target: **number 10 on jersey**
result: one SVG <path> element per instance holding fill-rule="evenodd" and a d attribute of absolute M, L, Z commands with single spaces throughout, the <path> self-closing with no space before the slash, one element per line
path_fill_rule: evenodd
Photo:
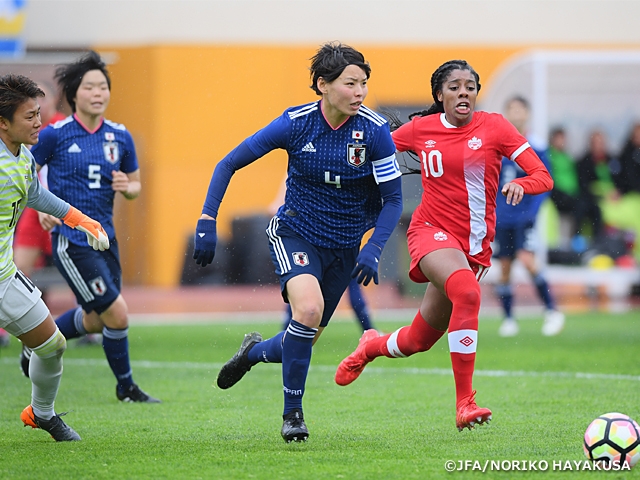
<path fill-rule="evenodd" d="M 428 154 L 424 151 L 421 151 L 423 170 L 426 177 L 432 176 L 433 177 L 441 177 L 443 173 L 442 153 L 438 150 L 430 150 Z"/>

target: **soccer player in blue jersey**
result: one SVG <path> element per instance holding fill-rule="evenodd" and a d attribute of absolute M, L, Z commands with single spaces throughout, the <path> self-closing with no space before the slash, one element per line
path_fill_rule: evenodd
<path fill-rule="evenodd" d="M 80 436 L 55 413 L 54 406 L 62 374 L 62 357 L 66 347 L 66 340 L 58 328 L 42 299 L 40 290 L 18 269 L 13 261 L 12 245 L 17 222 L 26 206 L 61 219 L 68 228 L 77 229 L 85 241 L 95 249 L 104 250 L 109 248 L 108 237 L 101 225 L 41 186 L 36 173 L 36 165 L 33 157 L 27 146 L 37 144 L 41 122 L 38 100 L 44 93 L 35 82 L 21 75 L 8 74 L 0 78 L 0 177 L 2 181 L 0 192 L 0 326 L 19 339 L 33 351 L 33 359 L 28 367 L 32 386 L 31 404 L 22 411 L 21 419 L 25 425 L 45 430 L 57 441 L 71 441 L 80 440 Z"/>
<path fill-rule="evenodd" d="M 538 294 L 546 309 L 542 333 L 547 336 L 558 335 L 564 326 L 564 314 L 557 310 L 554 299 L 544 276 L 537 268 L 535 253 L 537 246 L 536 232 L 534 227 L 540 206 L 547 195 L 525 195 L 518 205 L 508 205 L 504 196 L 498 196 L 496 200 L 496 233 L 497 253 L 500 263 L 500 282 L 496 286 L 495 291 L 501 302 L 505 317 L 499 329 L 499 334 L 504 337 L 510 337 L 518 334 L 519 326 L 512 313 L 513 295 L 511 283 L 511 271 L 514 258 L 518 259 L 528 271 L 535 285 Z M 527 100 L 517 95 L 506 103 L 505 116 L 522 135 L 526 135 L 530 109 Z M 518 165 L 507 158 L 502 159 L 499 188 L 517 178 L 527 175 Z M 549 170 L 550 165 L 546 150 L 540 141 L 529 137 L 528 140 L 535 152 Z"/>
<path fill-rule="evenodd" d="M 124 126 L 105 119 L 104 114 L 110 99 L 110 78 L 105 64 L 96 52 L 91 51 L 73 63 L 57 67 L 55 77 L 73 112 L 71 116 L 43 129 L 39 143 L 31 150 L 39 166 L 48 165 L 48 183 L 51 191 L 89 213 L 103 224 L 111 242 L 111 249 L 106 252 L 95 252 L 83 245 L 78 234 L 53 218 L 45 219 L 42 225 L 52 229 L 53 261 L 73 291 L 80 306 L 64 313 L 55 321 L 67 340 L 91 333 L 103 333 L 102 345 L 109 364 L 117 380 L 116 395 L 120 401 L 154 403 L 160 402 L 142 391 L 133 380 L 129 357 L 127 306 L 121 292 L 121 269 L 113 219 L 114 194 L 119 193 L 129 200 L 135 199 L 141 192 L 140 172 L 132 137 Z M 23 350 L 23 360 L 28 357 L 28 350 Z"/>
<path fill-rule="evenodd" d="M 371 70 L 360 51 L 339 43 L 326 43 L 316 53 L 311 62 L 311 87 L 322 100 L 290 108 L 264 128 L 246 139 L 217 164 L 213 174 L 202 213 L 196 229 L 194 257 L 202 267 L 212 262 L 216 245 L 216 219 L 223 196 L 233 174 L 278 147 L 288 152 L 288 172 L 285 201 L 269 224 L 267 232 L 272 258 L 280 280 L 283 299 L 292 306 L 293 317 L 286 330 L 265 341 L 258 332 L 246 334 L 239 350 L 222 368 L 217 379 L 218 386 L 224 390 L 233 386 L 256 364 L 262 362 L 281 363 L 284 397 L 282 436 L 286 442 L 307 440 L 309 433 L 304 421 L 302 402 L 313 344 L 329 321 L 352 277 L 365 285 L 378 281 L 378 264 L 382 251 L 402 212 L 401 175 L 395 156 L 395 149 L 387 121 L 381 116 L 363 105 Z M 360 249 L 363 233 L 375 226 L 369 241 Z"/>

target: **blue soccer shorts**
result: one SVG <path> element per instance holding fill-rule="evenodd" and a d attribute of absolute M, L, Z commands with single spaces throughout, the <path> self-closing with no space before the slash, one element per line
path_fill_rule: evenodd
<path fill-rule="evenodd" d="M 496 256 L 499 258 L 514 258 L 517 251 L 524 250 L 531 252 L 535 252 L 537 247 L 537 237 L 533 222 L 528 222 L 522 225 L 505 227 L 499 225 L 496 229 L 495 240 L 497 244 L 497 252 Z"/>
<path fill-rule="evenodd" d="M 52 236 L 52 249 L 54 263 L 72 290 L 78 302 L 86 313 L 94 311 L 100 314 L 107 310 L 120 294 L 122 277 L 117 240 L 110 240 L 110 248 L 104 251 L 94 250 L 89 246 L 79 246 L 72 243 L 63 235 L 54 232 Z"/>
<path fill-rule="evenodd" d="M 271 220 L 266 232 L 269 239 L 269 244 L 272 260 L 275 266 L 275 272 L 279 276 L 282 295 L 285 302 L 288 303 L 286 288 L 287 281 L 298 275 L 309 274 L 317 278 L 320 285 L 324 301 L 324 309 L 320 327 L 326 326 L 338 305 L 343 294 L 351 281 L 351 272 L 355 266 L 359 248 L 333 249 L 318 247 L 311 244 L 290 228 L 280 222 L 276 215 Z"/>

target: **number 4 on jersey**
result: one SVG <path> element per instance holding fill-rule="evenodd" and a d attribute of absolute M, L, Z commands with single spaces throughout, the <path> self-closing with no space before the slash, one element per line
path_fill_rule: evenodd
<path fill-rule="evenodd" d="M 334 180 L 331 180 L 331 172 L 327 171 L 325 171 L 325 183 L 329 184 L 333 184 L 336 185 L 336 188 L 341 188 L 340 180 L 340 176 L 338 175 L 335 176 Z"/>

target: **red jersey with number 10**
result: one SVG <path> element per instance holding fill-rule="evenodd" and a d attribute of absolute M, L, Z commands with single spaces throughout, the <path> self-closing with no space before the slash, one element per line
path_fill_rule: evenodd
<path fill-rule="evenodd" d="M 421 202 L 413 214 L 412 223 L 420 221 L 439 227 L 457 238 L 469 256 L 473 256 L 480 264 L 490 265 L 491 252 L 490 243 L 494 240 L 496 218 L 495 212 L 502 156 L 517 162 L 529 176 L 513 181 L 522 185 L 527 194 L 541 193 L 552 188 L 552 180 L 544 165 L 530 147 L 526 139 L 502 115 L 478 111 L 473 114 L 472 122 L 462 127 L 456 127 L 447 122 L 444 114 L 434 114 L 422 117 L 416 117 L 393 132 L 393 139 L 398 151 L 413 151 L 420 157 L 423 193 Z"/>

